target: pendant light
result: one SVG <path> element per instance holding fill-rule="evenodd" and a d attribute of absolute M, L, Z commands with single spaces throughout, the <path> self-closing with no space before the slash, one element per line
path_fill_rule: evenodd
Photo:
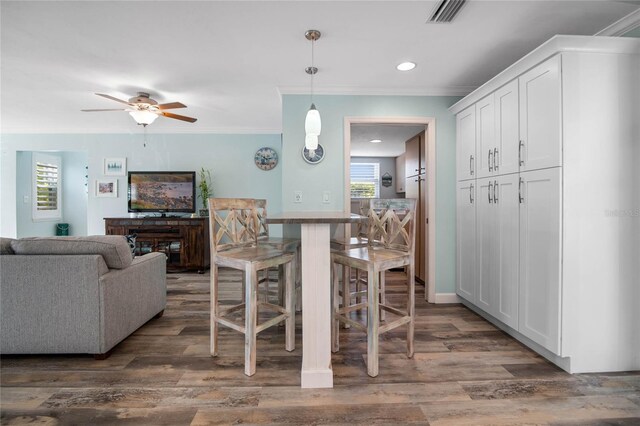
<path fill-rule="evenodd" d="M 314 43 L 320 38 L 321 34 L 318 30 L 308 30 L 305 34 L 305 38 L 312 42 L 311 55 L 311 66 L 306 68 L 305 67 L 305 72 L 311 76 L 310 92 L 311 96 L 311 106 L 307 113 L 305 121 L 305 148 L 310 151 L 312 156 L 314 151 L 318 148 L 318 137 L 321 132 L 321 120 L 320 115 L 313 101 L 313 89 L 314 75 L 319 71 L 314 65 Z"/>

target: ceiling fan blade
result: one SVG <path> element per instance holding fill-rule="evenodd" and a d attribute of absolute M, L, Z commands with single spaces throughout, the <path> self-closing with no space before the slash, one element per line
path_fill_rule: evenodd
<path fill-rule="evenodd" d="M 95 93 L 96 95 L 112 100 L 129 105 L 133 106 L 134 105 L 128 102 L 114 97 L 106 94 L 96 93 Z"/>
<path fill-rule="evenodd" d="M 126 109 L 83 109 L 80 111 L 85 112 L 94 112 L 111 111 L 126 111 Z"/>
<path fill-rule="evenodd" d="M 185 121 L 192 123 L 198 120 L 195 118 L 185 116 L 166 112 L 160 110 L 160 114 L 166 117 L 180 120 Z"/>
<path fill-rule="evenodd" d="M 186 108 L 186 105 L 183 104 L 179 102 L 171 102 L 173 103 L 168 103 L 157 105 L 157 108 L 161 110 L 173 109 L 182 108 Z"/>

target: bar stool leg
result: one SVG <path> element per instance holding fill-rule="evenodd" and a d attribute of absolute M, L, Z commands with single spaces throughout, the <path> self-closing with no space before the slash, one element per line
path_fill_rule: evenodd
<path fill-rule="evenodd" d="M 284 300 L 284 305 L 288 315 L 285 321 L 285 349 L 290 352 L 295 349 L 295 282 L 293 276 L 293 266 L 292 262 L 288 262 L 288 263 L 279 267 L 280 272 L 279 276 L 284 276 L 284 285 L 285 289 Z"/>
<path fill-rule="evenodd" d="M 385 271 L 381 271 L 380 274 L 380 304 L 385 304 L 386 302 L 386 295 L 385 297 L 386 289 L 386 276 Z M 386 312 L 383 310 L 385 309 L 380 308 L 380 321 L 385 321 L 386 315 L 385 316 Z"/>
<path fill-rule="evenodd" d="M 251 265 L 247 265 L 245 272 L 246 279 L 245 298 L 246 302 L 245 309 L 245 375 L 250 376 L 254 375 L 256 370 L 256 344 L 257 336 L 256 332 L 257 322 L 257 284 L 258 286 L 257 271 Z"/>
<path fill-rule="evenodd" d="M 338 352 L 339 348 L 339 326 L 338 313 L 340 296 L 339 293 L 339 282 L 338 277 L 337 264 L 332 262 L 331 266 L 331 332 L 332 352 Z M 345 269 L 345 264 L 341 266 Z"/>
<path fill-rule="evenodd" d="M 410 318 L 407 329 L 407 356 L 412 359 L 414 355 L 414 339 L 415 317 L 415 267 L 412 262 L 409 268 L 408 285 L 408 298 L 407 302 L 408 304 L 407 311 Z"/>
<path fill-rule="evenodd" d="M 218 267 L 215 263 L 211 265 L 210 280 L 210 354 L 214 357 L 218 355 L 218 324 L 217 320 L 218 310 L 218 276 L 219 274 Z"/>
<path fill-rule="evenodd" d="M 351 268 L 345 265 L 341 265 L 343 278 L 342 283 L 342 307 L 345 308 L 349 307 L 351 303 L 351 294 L 350 290 L 351 290 L 350 280 Z M 350 325 L 346 323 L 343 323 L 343 327 L 346 329 L 350 329 Z M 349 314 L 345 311 L 344 315 L 349 317 Z"/>
<path fill-rule="evenodd" d="M 367 317 L 367 371 L 369 376 L 376 377 L 379 371 L 378 358 L 379 304 L 379 272 L 374 270 L 373 266 L 369 266 L 368 271 L 368 283 L 367 294 L 368 300 Z"/>

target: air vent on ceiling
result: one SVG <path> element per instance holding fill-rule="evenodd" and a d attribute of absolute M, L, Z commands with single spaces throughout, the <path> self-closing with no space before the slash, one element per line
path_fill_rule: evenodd
<path fill-rule="evenodd" d="M 466 0 L 439 0 L 436 4 L 432 12 L 427 21 L 427 23 L 434 23 L 451 22 L 457 14 L 464 4 Z"/>

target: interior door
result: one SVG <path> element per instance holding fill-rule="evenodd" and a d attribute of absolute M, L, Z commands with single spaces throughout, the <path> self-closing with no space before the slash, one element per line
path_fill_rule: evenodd
<path fill-rule="evenodd" d="M 492 302 L 493 298 L 492 291 L 496 277 L 495 269 L 496 271 L 497 257 L 495 239 L 495 210 L 493 200 L 493 194 L 494 178 L 477 179 L 477 190 L 478 198 L 476 208 L 476 226 L 477 250 L 476 254 L 477 268 L 477 278 L 476 305 L 488 313 L 492 313 Z"/>
<path fill-rule="evenodd" d="M 493 315 L 502 322 L 517 330 L 518 326 L 519 264 L 519 205 L 518 190 L 519 174 L 512 174 L 495 178 L 493 188 L 495 192 L 494 199 L 494 206 L 496 226 L 495 231 L 496 253 L 496 273 L 493 291 Z"/>
<path fill-rule="evenodd" d="M 457 169 L 457 180 L 463 180 L 470 179 L 476 177 L 476 170 L 477 165 L 476 160 L 476 123 L 475 104 L 456 114 L 456 147 Z"/>
<path fill-rule="evenodd" d="M 496 91 L 494 96 L 496 124 L 496 133 L 495 137 L 496 145 L 494 156 L 496 174 L 504 174 L 515 173 L 519 171 L 518 153 L 519 145 L 519 112 L 518 81 L 516 78 Z"/>
<path fill-rule="evenodd" d="M 476 121 L 477 125 L 476 132 L 476 143 L 478 156 L 477 161 L 477 174 L 478 178 L 486 177 L 494 174 L 494 155 L 496 151 L 495 128 L 494 95 L 492 94 L 476 103 Z"/>
<path fill-rule="evenodd" d="M 519 170 L 524 171 L 561 166 L 561 131 L 561 67 L 560 56 L 556 55 L 519 77 L 520 113 L 521 166 Z"/>
<path fill-rule="evenodd" d="M 420 135 L 417 135 L 405 142 L 405 176 L 407 177 L 414 176 L 419 174 L 420 168 Z"/>
<path fill-rule="evenodd" d="M 561 245 L 561 167 L 528 172 L 520 173 L 520 203 L 519 207 L 520 217 L 520 257 L 519 332 L 556 354 L 560 355 Z"/>
<path fill-rule="evenodd" d="M 476 286 L 476 205 L 475 180 L 466 181 L 458 182 L 457 187 L 457 229 L 456 238 L 457 240 L 456 251 L 456 294 L 475 304 Z"/>

